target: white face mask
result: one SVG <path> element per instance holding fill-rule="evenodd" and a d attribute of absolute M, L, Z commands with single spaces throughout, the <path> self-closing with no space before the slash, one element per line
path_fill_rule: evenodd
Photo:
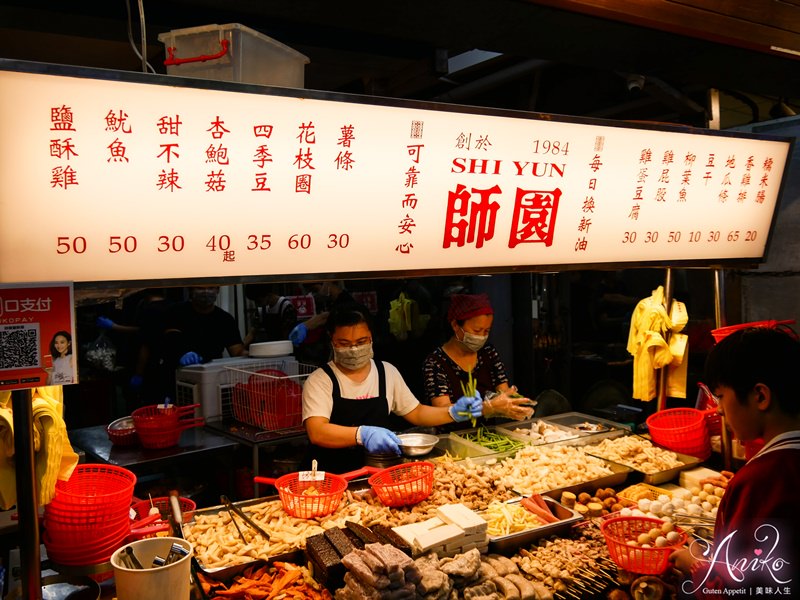
<path fill-rule="evenodd" d="M 334 348 L 334 362 L 344 368 L 350 370 L 356 370 L 365 366 L 374 356 L 373 351 L 372 342 L 358 346 L 346 348 Z"/>
<path fill-rule="evenodd" d="M 460 328 L 463 334 L 463 339 L 459 341 L 468 349 L 473 352 L 477 352 L 484 346 L 488 339 L 488 336 L 481 336 L 467 332 L 461 328 Z"/>

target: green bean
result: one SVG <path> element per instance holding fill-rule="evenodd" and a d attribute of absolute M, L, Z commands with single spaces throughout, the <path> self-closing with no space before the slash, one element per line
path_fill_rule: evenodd
<path fill-rule="evenodd" d="M 495 433 L 490 431 L 483 426 L 474 432 L 460 435 L 465 439 L 486 448 L 496 452 L 514 451 L 524 446 L 524 442 L 514 440 L 504 435 Z"/>

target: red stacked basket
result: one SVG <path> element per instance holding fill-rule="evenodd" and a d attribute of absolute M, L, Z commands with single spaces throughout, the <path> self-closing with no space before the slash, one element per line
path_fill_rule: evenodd
<path fill-rule="evenodd" d="M 151 405 L 138 408 L 132 412 L 132 419 L 141 444 L 145 448 L 152 449 L 169 448 L 178 445 L 181 432 L 187 429 L 204 425 L 204 418 L 193 418 L 194 410 L 200 404 L 194 404 L 180 407 L 173 405 Z"/>
<path fill-rule="evenodd" d="M 129 510 L 136 478 L 133 473 L 123 468 L 110 465 L 84 464 L 77 466 L 69 480 L 56 482 L 56 497 L 44 508 L 44 523 L 42 539 L 50 559 L 56 564 L 68 566 L 88 566 L 107 562 L 114 551 L 124 543 L 130 531 L 130 521 Z"/>

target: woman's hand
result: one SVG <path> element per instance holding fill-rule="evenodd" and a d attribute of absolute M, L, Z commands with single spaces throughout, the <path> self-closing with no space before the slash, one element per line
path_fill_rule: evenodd
<path fill-rule="evenodd" d="M 516 420 L 530 419 L 533 415 L 536 402 L 523 396 L 517 396 L 517 390 L 514 386 L 497 394 L 489 399 L 484 401 L 483 412 L 484 417 L 500 416 Z"/>

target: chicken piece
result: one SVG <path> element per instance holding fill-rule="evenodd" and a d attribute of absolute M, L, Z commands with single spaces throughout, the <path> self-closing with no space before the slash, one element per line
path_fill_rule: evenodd
<path fill-rule="evenodd" d="M 477 573 L 481 563 L 481 556 L 478 548 L 473 548 L 467 552 L 457 555 L 447 562 L 440 561 L 440 569 L 448 575 L 457 577 L 468 578 L 472 577 Z"/>
<path fill-rule="evenodd" d="M 367 585 L 356 577 L 350 571 L 344 575 L 345 587 L 337 591 L 336 598 L 340 598 L 339 591 L 344 591 L 342 600 L 353 598 L 369 600 L 379 600 L 381 596 L 380 592 L 374 587 Z"/>
<path fill-rule="evenodd" d="M 438 593 L 446 591 L 445 596 L 450 594 L 451 587 L 451 583 L 448 576 L 443 572 L 429 568 L 422 569 L 422 578 L 416 587 L 418 593 L 425 596 L 432 593 Z"/>

